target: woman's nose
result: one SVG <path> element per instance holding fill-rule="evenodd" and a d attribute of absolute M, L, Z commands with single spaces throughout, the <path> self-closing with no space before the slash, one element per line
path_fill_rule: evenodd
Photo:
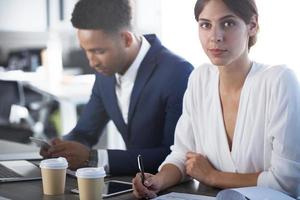
<path fill-rule="evenodd" d="M 221 28 L 217 27 L 213 27 L 211 30 L 211 41 L 214 42 L 222 42 L 224 38 L 223 31 Z"/>

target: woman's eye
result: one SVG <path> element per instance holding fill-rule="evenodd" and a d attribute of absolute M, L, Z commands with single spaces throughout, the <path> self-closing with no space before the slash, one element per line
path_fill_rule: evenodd
<path fill-rule="evenodd" d="M 234 21 L 227 21 L 223 23 L 223 25 L 225 28 L 234 26 L 235 25 Z"/>
<path fill-rule="evenodd" d="M 200 23 L 199 26 L 204 29 L 209 29 L 211 26 L 212 25 L 206 22 L 202 22 L 204 23 Z"/>

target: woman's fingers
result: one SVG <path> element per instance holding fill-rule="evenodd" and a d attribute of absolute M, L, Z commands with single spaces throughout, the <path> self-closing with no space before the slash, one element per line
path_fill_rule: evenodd
<path fill-rule="evenodd" d="M 134 190 L 133 193 L 137 198 L 153 198 L 157 196 L 155 192 L 150 189 L 153 183 L 152 182 L 152 178 L 150 178 L 154 175 L 146 173 L 145 174 L 145 179 L 146 177 L 145 185 L 143 185 L 140 173 L 137 173 L 135 178 L 132 179 L 133 187 Z"/>

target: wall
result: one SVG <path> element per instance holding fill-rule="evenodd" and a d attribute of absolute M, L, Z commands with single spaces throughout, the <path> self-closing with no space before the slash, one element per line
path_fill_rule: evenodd
<path fill-rule="evenodd" d="M 133 24 L 135 29 L 137 33 L 144 33 L 142 34 L 149 33 L 156 33 L 160 38 L 161 34 L 161 9 L 162 3 L 161 5 L 161 0 L 134 0 L 133 3 L 134 7 L 133 12 Z"/>
<path fill-rule="evenodd" d="M 0 29 L 3 31 L 45 31 L 47 23 L 46 22 L 46 0 L 25 0 L 27 1 L 19 0 L 0 0 Z"/>

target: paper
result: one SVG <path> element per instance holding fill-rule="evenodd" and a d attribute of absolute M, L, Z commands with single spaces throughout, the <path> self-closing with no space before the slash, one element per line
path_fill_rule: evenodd
<path fill-rule="evenodd" d="M 297 200 L 283 193 L 269 188 L 261 187 L 242 187 L 244 188 L 227 189 L 223 190 L 218 193 L 217 197 L 213 197 L 201 195 L 196 195 L 184 193 L 178 193 L 174 192 L 163 195 L 156 198 L 153 200 L 230 200 L 245 200 L 249 199 L 254 200 Z"/>
<path fill-rule="evenodd" d="M 295 200 L 295 199 L 281 192 L 269 188 L 261 187 L 246 187 L 244 188 L 240 188 L 234 189 L 242 194 L 252 200 L 252 199 L 255 200 L 255 199 L 260 200 L 270 199 L 271 200 Z"/>
<path fill-rule="evenodd" d="M 234 200 L 246 200 L 247 198 L 253 200 L 295 200 L 295 199 L 283 193 L 269 188 L 261 187 L 242 187 L 244 188 L 228 189 L 224 190 L 218 193 L 217 198 L 219 200 L 225 200 L 229 199 Z"/>
<path fill-rule="evenodd" d="M 173 193 L 169 193 L 165 195 L 160 196 L 154 199 L 155 200 L 216 200 L 216 197 L 213 197 L 201 195 L 196 195 L 184 193 L 180 193 L 172 192 Z"/>

